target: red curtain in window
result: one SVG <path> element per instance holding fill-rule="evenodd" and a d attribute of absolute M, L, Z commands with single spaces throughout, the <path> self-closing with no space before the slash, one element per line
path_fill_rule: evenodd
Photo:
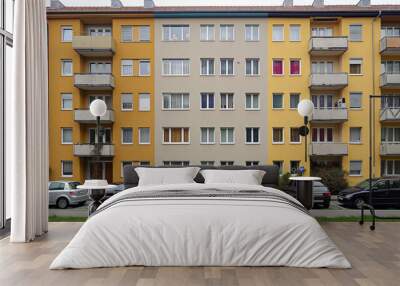
<path fill-rule="evenodd" d="M 296 75 L 300 74 L 300 61 L 296 60 L 292 60 L 291 62 L 290 60 L 290 72 L 292 75 Z"/>
<path fill-rule="evenodd" d="M 318 130 L 317 128 L 313 128 L 312 131 L 312 142 L 317 142 L 318 140 Z"/>
<path fill-rule="evenodd" d="M 283 74 L 283 62 L 280 60 L 274 60 L 273 63 L 273 74 Z"/>
<path fill-rule="evenodd" d="M 327 142 L 333 142 L 333 129 L 331 128 L 327 128 Z"/>

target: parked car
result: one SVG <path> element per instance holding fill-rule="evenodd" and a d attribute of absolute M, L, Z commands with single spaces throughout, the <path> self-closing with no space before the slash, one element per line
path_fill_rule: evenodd
<path fill-rule="evenodd" d="M 112 196 L 124 190 L 125 189 L 125 185 L 123 184 L 119 184 L 114 187 L 106 190 L 106 194 L 105 199 L 107 199 Z"/>
<path fill-rule="evenodd" d="M 80 182 L 70 181 L 50 181 L 48 186 L 49 192 L 49 205 L 54 205 L 59 208 L 64 209 L 71 205 L 80 205 L 85 203 L 89 198 L 88 190 L 84 189 L 77 189 L 77 186 L 81 184 Z"/>
<path fill-rule="evenodd" d="M 372 201 L 374 207 L 379 206 L 389 206 L 400 207 L 400 177 L 385 177 L 383 178 L 376 178 L 372 179 Z M 338 198 L 338 202 L 344 206 L 350 207 L 361 208 L 361 206 L 364 202 L 369 203 L 369 181 L 368 179 L 361 182 L 355 186 L 344 190 L 339 193 Z"/>
<path fill-rule="evenodd" d="M 322 183 L 318 181 L 313 181 L 313 203 L 314 207 L 319 206 L 321 206 L 325 208 L 329 208 L 330 206 L 331 198 L 331 194 L 328 188 Z M 289 185 L 288 187 L 283 189 L 283 191 L 284 191 L 295 197 L 296 197 L 296 195 L 297 181 L 290 181 Z"/>

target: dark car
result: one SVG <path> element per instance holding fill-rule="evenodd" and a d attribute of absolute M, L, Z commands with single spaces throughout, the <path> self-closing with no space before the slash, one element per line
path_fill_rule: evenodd
<path fill-rule="evenodd" d="M 374 207 L 378 206 L 385 207 L 385 206 L 398 207 L 400 206 L 400 177 L 396 177 L 394 178 L 378 178 L 372 179 L 372 203 Z M 355 186 L 344 190 L 340 192 L 338 196 L 338 200 L 339 204 L 349 207 L 361 208 L 361 206 L 364 202 L 369 203 L 369 181 L 368 179 L 361 182 Z"/>
<path fill-rule="evenodd" d="M 328 188 L 322 183 L 318 181 L 313 181 L 313 203 L 314 207 L 319 206 L 319 207 L 328 208 L 330 207 L 331 198 L 331 194 Z M 285 192 L 295 197 L 296 197 L 296 185 L 297 181 L 290 181 L 290 185 L 282 190 L 285 191 Z"/>

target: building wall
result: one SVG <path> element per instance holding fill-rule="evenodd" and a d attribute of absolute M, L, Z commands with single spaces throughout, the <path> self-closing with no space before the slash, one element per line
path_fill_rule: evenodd
<path fill-rule="evenodd" d="M 267 154 L 267 132 L 266 128 L 267 110 L 267 71 L 266 60 L 267 40 L 266 19 L 212 18 L 195 19 L 189 18 L 184 19 L 156 19 L 155 30 L 156 43 L 155 52 L 155 90 L 156 128 L 155 133 L 156 163 L 161 164 L 165 161 L 173 161 L 188 160 L 192 164 L 198 164 L 202 161 L 215 161 L 215 165 L 219 165 L 219 161 L 233 161 L 239 165 L 245 164 L 245 161 L 257 161 L 265 165 Z M 185 92 L 190 93 L 190 111 L 168 111 L 162 110 L 162 92 Z M 190 58 L 190 76 L 162 76 L 162 58 Z M 190 42 L 168 42 L 162 41 L 162 28 L 163 24 L 190 24 Z M 182 145 L 167 145 L 162 143 L 162 127 L 190 127 L 190 144 Z M 219 37 L 219 24 L 235 24 L 235 42 L 220 42 Z M 214 92 L 216 100 L 214 111 L 200 111 L 200 92 Z M 233 111 L 221 111 L 219 107 L 220 103 L 219 92 L 234 92 L 235 107 Z M 260 111 L 245 111 L 245 92 L 254 92 L 260 94 Z M 200 127 L 215 127 L 216 144 L 212 145 L 200 145 Z M 260 24 L 260 42 L 246 42 L 244 38 L 245 24 L 253 24 Z M 219 75 L 219 58 L 235 58 L 234 76 L 225 76 Z M 200 24 L 215 24 L 215 42 L 200 42 Z M 216 76 L 200 76 L 200 58 L 214 58 Z M 245 58 L 260 58 L 260 76 L 245 76 Z M 220 145 L 220 127 L 235 127 L 235 145 Z M 260 145 L 245 145 L 245 127 L 260 127 Z"/>

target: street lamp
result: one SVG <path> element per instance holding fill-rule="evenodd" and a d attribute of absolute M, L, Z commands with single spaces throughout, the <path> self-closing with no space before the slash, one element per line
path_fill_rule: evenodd
<path fill-rule="evenodd" d="M 308 124 L 309 122 L 309 118 L 313 115 L 314 105 L 312 101 L 307 99 L 303 99 L 305 100 L 300 101 L 298 105 L 297 110 L 300 115 L 304 117 L 304 125 L 300 127 L 299 131 L 300 135 L 304 137 L 305 139 L 305 162 L 307 162 L 307 136 L 309 132 Z"/>
<path fill-rule="evenodd" d="M 90 111 L 92 115 L 96 118 L 96 128 L 97 136 L 96 151 L 97 159 L 99 159 L 100 155 L 100 144 L 101 140 L 100 135 L 100 118 L 106 114 L 107 108 L 106 104 L 103 100 L 97 99 L 90 104 Z"/>

